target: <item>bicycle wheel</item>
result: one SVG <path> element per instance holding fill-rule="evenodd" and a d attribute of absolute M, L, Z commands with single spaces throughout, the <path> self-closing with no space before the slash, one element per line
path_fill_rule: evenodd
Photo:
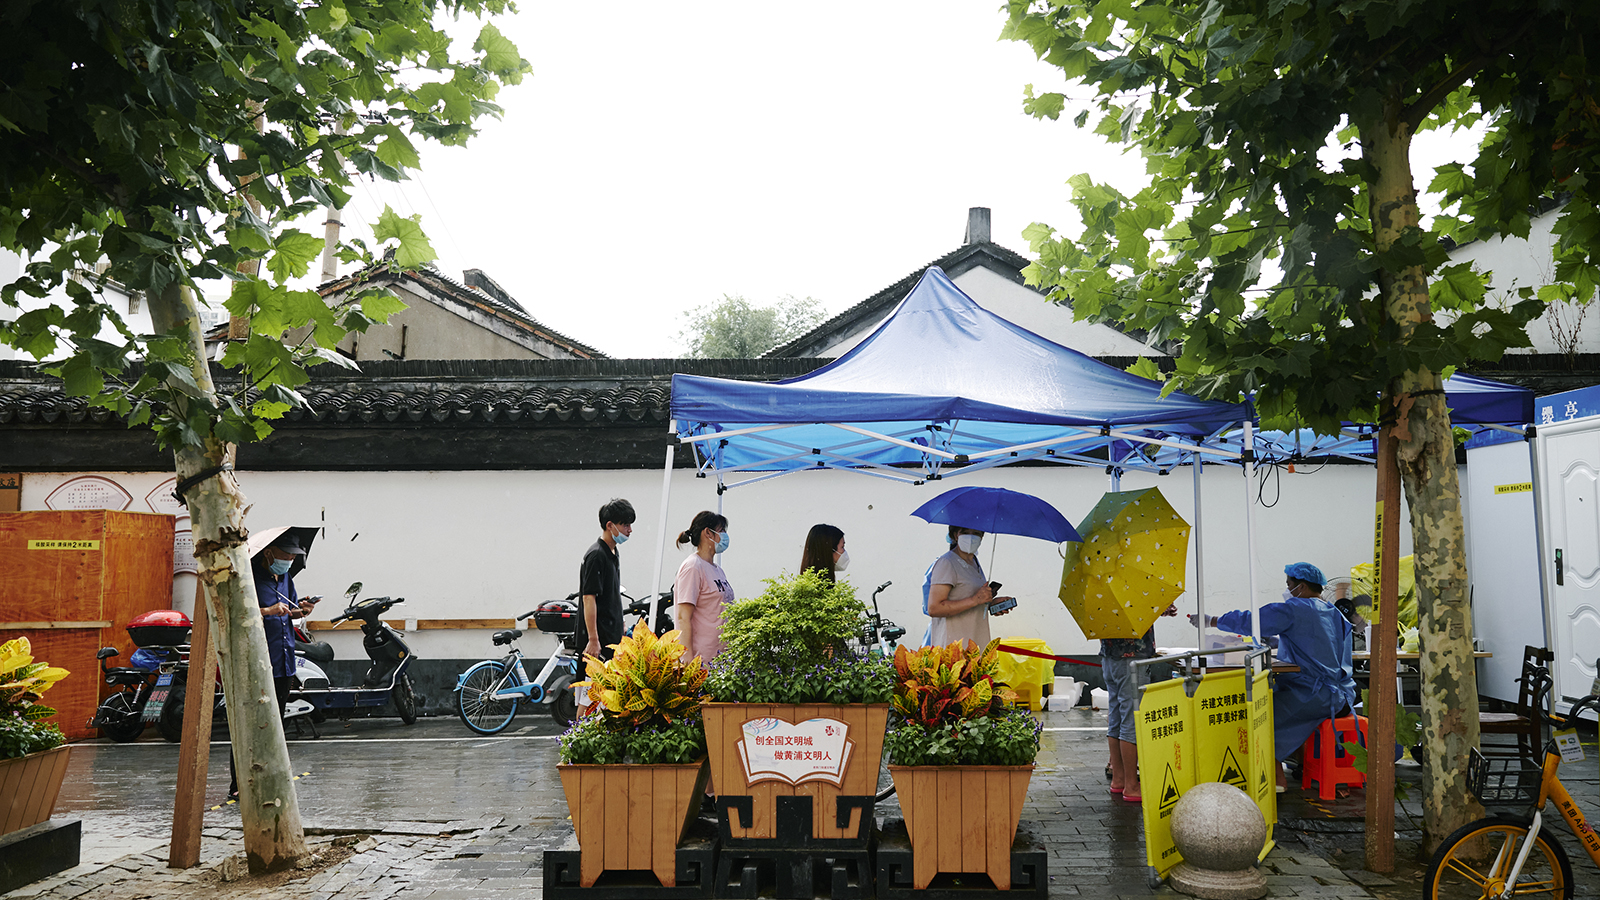
<path fill-rule="evenodd" d="M 1477 821 L 1459 829 L 1448 837 L 1435 853 L 1424 881 L 1424 900 L 1453 900 L 1497 897 L 1504 890 L 1505 882 L 1527 840 L 1530 820 L 1518 817 L 1497 817 Z M 1561 826 L 1561 819 L 1545 820 L 1516 882 L 1514 895 L 1551 898 L 1571 898 L 1573 890 L 1571 865 L 1562 847 L 1546 830 L 1551 826 Z"/>
<path fill-rule="evenodd" d="M 517 699 L 495 699 L 491 695 L 501 684 L 506 669 L 499 661 L 483 661 L 469 669 L 456 693 L 458 715 L 467 727 L 477 733 L 486 735 L 495 734 L 505 729 L 512 722 L 517 710 Z"/>

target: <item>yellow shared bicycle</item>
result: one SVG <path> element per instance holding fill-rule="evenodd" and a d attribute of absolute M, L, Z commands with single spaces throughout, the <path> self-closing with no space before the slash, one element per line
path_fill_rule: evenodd
<path fill-rule="evenodd" d="M 1469 766 L 1469 784 L 1485 805 L 1532 800 L 1531 816 L 1493 815 L 1464 826 L 1449 836 L 1435 853 L 1424 882 L 1424 897 L 1428 900 L 1444 900 L 1522 897 L 1569 898 L 1573 895 L 1572 867 L 1565 851 L 1546 826 L 1545 814 L 1552 803 L 1596 865 L 1600 867 L 1600 839 L 1556 774 L 1563 760 L 1562 747 L 1553 739 L 1544 746 L 1542 769 L 1523 768 L 1520 759 L 1487 759 L 1474 749 Z M 1591 695 L 1575 703 L 1567 716 L 1546 716 L 1559 727 L 1574 723 L 1584 707 L 1600 710 L 1600 697 Z M 1581 747 L 1573 734 L 1566 744 L 1567 756 L 1581 758 Z"/>

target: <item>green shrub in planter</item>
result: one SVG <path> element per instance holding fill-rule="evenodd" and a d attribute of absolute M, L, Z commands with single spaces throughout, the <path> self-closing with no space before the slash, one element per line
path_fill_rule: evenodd
<path fill-rule="evenodd" d="M 722 702 L 799 704 L 818 703 L 840 704 L 889 702 L 893 688 L 893 669 L 885 658 L 854 653 L 848 644 L 868 627 L 866 609 L 847 581 L 832 582 L 815 569 L 765 580 L 766 590 L 759 596 L 735 602 L 725 607 L 721 635 L 728 647 L 715 659 L 707 686 L 713 699 Z"/>

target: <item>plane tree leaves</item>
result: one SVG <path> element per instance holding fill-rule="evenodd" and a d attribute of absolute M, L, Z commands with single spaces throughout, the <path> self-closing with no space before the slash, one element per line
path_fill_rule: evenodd
<path fill-rule="evenodd" d="M 419 140 L 462 144 L 476 132 L 475 121 L 501 112 L 493 101 L 501 85 L 518 83 L 530 68 L 513 43 L 492 23 L 481 24 L 475 38 L 452 41 L 435 14 L 492 17 L 512 10 L 509 0 L 432 0 L 387 4 L 345 2 L 236 4 L 219 0 L 153 0 L 139 4 L 84 0 L 52 0 L 3 12 L 9 48 L 0 60 L 0 245 L 30 260 L 19 280 L 0 288 L 0 342 L 50 364 L 74 396 L 85 396 L 155 430 L 163 447 L 260 439 L 298 395 L 247 398 L 262 386 L 303 384 L 307 367 L 339 358 L 332 348 L 351 331 L 384 321 L 404 304 L 365 295 L 332 307 L 315 292 L 291 285 L 309 275 L 324 245 L 300 220 L 347 201 L 357 172 L 399 181 L 419 165 Z M 106 292 L 139 293 L 154 305 L 185 295 L 249 321 L 250 338 L 229 346 L 222 362 L 240 369 L 235 396 L 212 397 L 181 374 L 197 354 L 171 335 L 134 335 L 119 318 Z M 395 254 L 347 241 L 337 253 L 348 265 L 419 267 L 434 257 L 420 221 L 387 211 L 376 229 Z M 231 280 L 220 296 L 200 296 L 198 281 Z"/>
<path fill-rule="evenodd" d="M 1514 0 L 1309 3 L 1295 0 L 1009 0 L 1003 37 L 1024 43 L 1068 79 L 1061 94 L 1022 89 L 1022 110 L 1041 119 L 1072 122 L 1142 154 L 1150 183 L 1131 195 L 1049 163 L 1039 167 L 1046 183 L 1066 176 L 1083 229 L 1070 235 L 1039 222 L 1023 233 L 1037 259 L 1023 275 L 1079 319 L 1116 323 L 1177 345 L 1175 368 L 1166 383 L 1202 396 L 1237 401 L 1251 395 L 1263 420 L 1333 432 L 1345 421 L 1376 421 L 1397 395 L 1412 396 L 1412 426 L 1399 445 L 1425 608 L 1425 673 L 1437 686 L 1423 703 L 1434 773 L 1422 806 L 1431 841 L 1471 818 L 1475 804 L 1460 774 L 1474 726 L 1453 730 L 1442 717 L 1478 702 L 1471 688 L 1467 593 L 1453 438 L 1439 385 L 1444 374 L 1528 345 L 1527 325 L 1554 299 L 1591 303 L 1600 284 L 1600 207 L 1594 187 L 1600 163 L 1600 99 L 1588 51 L 1600 46 L 1600 6 L 1589 0 Z M 1487 294 L 1487 273 L 1450 259 L 1446 244 L 1527 235 L 1540 208 L 1558 209 L 1547 283 L 1503 298 Z M 1454 132 L 1459 153 L 1430 172 L 1412 173 L 1411 137 L 1435 128 Z M 1425 218 L 1416 203 L 1419 183 L 1442 212 Z"/>

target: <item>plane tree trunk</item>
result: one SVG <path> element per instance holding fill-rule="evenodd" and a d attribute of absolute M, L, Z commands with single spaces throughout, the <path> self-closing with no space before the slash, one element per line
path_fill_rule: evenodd
<path fill-rule="evenodd" d="M 1478 702 L 1460 494 L 1452 428 L 1439 373 L 1420 368 L 1408 371 L 1391 385 L 1384 409 L 1395 411 L 1398 465 L 1411 515 L 1420 623 L 1422 727 L 1426 759 L 1422 788 L 1427 852 L 1454 830 L 1483 814 L 1467 783 L 1468 755 L 1479 742 Z M 1368 190 L 1377 252 L 1383 255 L 1420 222 L 1409 156 L 1412 132 L 1396 99 L 1385 105 L 1383 118 L 1359 123 L 1363 154 L 1378 174 Z M 1387 319 L 1399 326 L 1402 341 L 1410 339 L 1419 325 L 1432 320 L 1426 273 L 1421 265 L 1380 269 L 1379 285 Z"/>
<path fill-rule="evenodd" d="M 239 787 L 244 842 L 251 873 L 260 874 L 290 867 L 307 852 L 260 611 L 246 546 L 245 515 L 249 505 L 231 472 L 236 446 L 219 441 L 208 429 L 202 446 L 183 445 L 174 450 L 178 484 L 210 472 L 185 492 L 194 538 L 194 552 L 207 603 L 227 704 L 228 721 Z M 196 403 L 217 403 L 195 302 L 187 289 L 173 284 L 149 300 L 156 331 L 167 334 L 177 329 L 186 335 L 192 351 L 191 373 L 201 395 Z"/>

